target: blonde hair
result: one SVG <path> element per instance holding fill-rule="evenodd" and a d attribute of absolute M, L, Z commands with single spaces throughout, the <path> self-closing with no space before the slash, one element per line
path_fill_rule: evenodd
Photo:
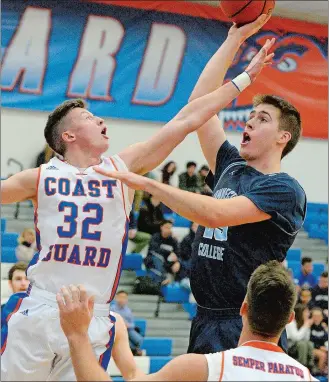
<path fill-rule="evenodd" d="M 24 236 L 28 233 L 32 233 L 34 236 L 35 238 L 35 233 L 34 229 L 30 228 L 25 228 L 21 234 L 21 235 L 18 239 L 18 243 L 21 244 L 25 241 L 25 240 Z"/>

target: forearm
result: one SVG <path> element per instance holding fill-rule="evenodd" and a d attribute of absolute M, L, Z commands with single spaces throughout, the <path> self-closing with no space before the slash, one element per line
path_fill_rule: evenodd
<path fill-rule="evenodd" d="M 209 197 L 192 193 L 182 190 L 148 179 L 145 190 L 150 193 L 155 197 L 160 199 L 163 203 L 175 212 L 191 221 L 195 222 L 206 227 L 210 227 L 212 224 L 210 219 L 213 215 L 217 200 Z"/>
<path fill-rule="evenodd" d="M 227 71 L 231 65 L 235 56 L 239 49 L 240 45 L 240 41 L 235 37 L 228 37 L 207 64 L 200 76 L 191 94 L 189 101 L 191 101 L 195 99 L 203 96 L 213 91 L 221 86 L 226 75 Z"/>
<path fill-rule="evenodd" d="M 78 381 L 109 381 L 111 380 L 109 376 L 101 367 L 97 361 L 87 334 L 84 336 L 77 336 L 69 338 L 68 339 L 73 367 Z"/>

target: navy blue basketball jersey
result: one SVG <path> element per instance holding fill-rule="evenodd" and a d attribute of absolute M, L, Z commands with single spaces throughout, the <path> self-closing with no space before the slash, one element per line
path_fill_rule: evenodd
<path fill-rule="evenodd" d="M 208 228 L 199 226 L 192 248 L 192 259 L 191 286 L 193 294 L 199 306 L 215 310 L 226 309 L 239 309 L 245 296 L 247 284 L 252 273 L 258 266 L 271 260 L 283 261 L 297 234 L 303 224 L 306 211 L 306 196 L 304 191 L 297 181 L 285 173 L 264 174 L 251 167 L 241 158 L 237 149 L 226 141 L 218 151 L 215 171 L 212 188 L 214 197 L 218 199 L 226 199 L 242 195 L 250 199 L 258 208 L 271 216 L 270 220 L 254 223 L 231 227 Z"/>

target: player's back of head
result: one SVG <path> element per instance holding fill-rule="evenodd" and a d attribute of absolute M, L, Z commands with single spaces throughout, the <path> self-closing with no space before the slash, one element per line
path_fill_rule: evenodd
<path fill-rule="evenodd" d="M 64 102 L 59 105 L 49 116 L 44 130 L 44 134 L 46 141 L 51 148 L 58 154 L 64 156 L 65 152 L 65 145 L 63 140 L 61 137 L 61 131 L 60 126 L 64 119 L 70 111 L 76 108 L 86 108 L 86 103 L 81 99 L 73 99 Z"/>
<path fill-rule="evenodd" d="M 296 300 L 296 288 L 290 276 L 284 267 L 278 261 L 271 261 L 258 267 L 253 273 L 248 283 L 246 299 L 248 306 L 248 321 L 251 332 L 258 335 L 269 338 L 279 336 L 282 331 L 288 323 L 295 306 Z"/>
<path fill-rule="evenodd" d="M 302 130 L 301 123 L 301 118 L 300 114 L 296 108 L 290 103 L 282 98 L 278 96 L 272 95 L 256 95 L 253 100 L 253 106 L 256 107 L 261 104 L 267 104 L 271 105 L 280 110 L 280 116 L 279 129 L 282 130 L 287 131 L 291 134 L 291 138 L 286 145 L 283 150 L 282 154 L 282 158 L 292 151 L 297 144 L 300 138 Z"/>

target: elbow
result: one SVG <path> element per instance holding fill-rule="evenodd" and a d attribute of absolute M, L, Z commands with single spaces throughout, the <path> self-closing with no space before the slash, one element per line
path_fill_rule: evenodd
<path fill-rule="evenodd" d="M 211 228 L 217 228 L 221 226 L 220 222 L 219 222 L 218 218 L 210 215 L 211 216 L 207 215 L 209 216 L 206 220 L 206 227 Z"/>
<path fill-rule="evenodd" d="M 227 222 L 224 221 L 222 214 L 215 212 L 212 210 L 213 211 L 209 211 L 207 221 L 207 227 L 210 228 L 214 228 L 223 227 L 228 225 Z"/>

